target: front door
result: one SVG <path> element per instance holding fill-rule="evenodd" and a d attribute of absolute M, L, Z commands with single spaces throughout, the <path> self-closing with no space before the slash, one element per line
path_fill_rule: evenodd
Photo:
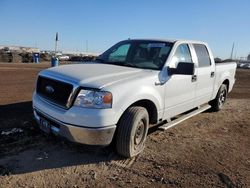
<path fill-rule="evenodd" d="M 165 118 L 169 118 L 184 112 L 193 108 L 194 108 L 194 103 L 196 84 L 196 80 L 192 79 L 192 75 L 179 75 L 175 74 L 170 76 L 168 81 L 165 84 L 165 111 L 164 116 Z M 169 67 L 174 68 L 176 68 L 179 62 L 192 63 L 194 63 L 193 62 L 188 44 L 180 44 L 176 49 L 174 54 L 171 59 L 169 65 Z"/>

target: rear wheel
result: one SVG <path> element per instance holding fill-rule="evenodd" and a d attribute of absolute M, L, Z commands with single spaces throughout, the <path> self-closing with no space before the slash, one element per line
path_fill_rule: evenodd
<path fill-rule="evenodd" d="M 134 106 L 136 107 L 131 107 L 126 110 L 120 120 L 118 125 L 116 139 L 116 148 L 118 153 L 123 156 L 127 157 L 131 157 L 135 156 L 141 152 L 142 152 L 145 146 L 146 137 L 147 135 L 149 122 L 149 118 L 147 110 L 145 109 L 146 108 Z"/>
<path fill-rule="evenodd" d="M 216 98 L 212 101 L 211 100 L 210 105 L 212 106 L 211 110 L 212 108 L 212 111 L 218 111 L 222 109 L 226 101 L 227 97 L 227 86 L 224 84 L 222 84 L 217 94 Z"/>

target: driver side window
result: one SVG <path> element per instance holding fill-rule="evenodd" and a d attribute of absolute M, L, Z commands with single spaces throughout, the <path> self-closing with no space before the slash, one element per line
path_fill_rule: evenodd
<path fill-rule="evenodd" d="M 176 68 L 179 62 L 189 63 L 193 63 L 191 56 L 191 55 L 188 44 L 182 44 L 178 46 L 173 57 L 172 56 L 171 67 Z"/>

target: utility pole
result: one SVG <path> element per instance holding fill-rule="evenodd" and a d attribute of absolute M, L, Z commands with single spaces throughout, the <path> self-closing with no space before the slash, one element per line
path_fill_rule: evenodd
<path fill-rule="evenodd" d="M 237 57 L 236 59 L 237 55 L 237 47 L 234 54 L 234 58 L 236 61 Z"/>
<path fill-rule="evenodd" d="M 54 67 L 59 65 L 59 60 L 56 56 L 58 45 L 59 38 L 58 37 L 58 32 L 56 32 L 55 45 L 55 47 L 54 56 L 52 56 L 51 61 L 51 66 Z"/>
<path fill-rule="evenodd" d="M 55 45 L 55 56 L 56 56 L 58 45 L 59 38 L 58 37 L 58 32 L 56 32 Z"/>
<path fill-rule="evenodd" d="M 234 58 L 233 57 L 234 47 L 234 41 L 233 44 L 231 52 L 231 56 L 230 59 Z"/>
<path fill-rule="evenodd" d="M 86 40 L 86 53 L 88 53 L 88 40 Z"/>

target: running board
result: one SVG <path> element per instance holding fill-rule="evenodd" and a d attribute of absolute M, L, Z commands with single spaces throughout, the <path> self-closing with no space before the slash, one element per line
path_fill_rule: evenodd
<path fill-rule="evenodd" d="M 211 106 L 207 104 L 208 105 L 201 106 L 203 107 L 197 107 L 199 108 L 195 110 L 190 112 L 187 114 L 183 115 L 180 117 L 163 125 L 159 127 L 158 128 L 158 129 L 165 130 L 175 126 L 176 125 L 182 122 L 187 119 L 192 117 L 209 109 L 210 107 L 211 109 Z"/>

